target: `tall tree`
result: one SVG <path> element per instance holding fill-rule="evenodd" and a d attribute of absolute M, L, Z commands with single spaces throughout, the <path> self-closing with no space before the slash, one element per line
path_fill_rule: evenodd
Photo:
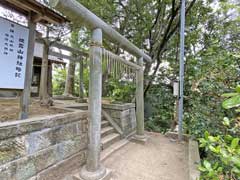
<path fill-rule="evenodd" d="M 112 0 L 108 1 L 104 0 L 101 0 L 96 3 L 97 2 L 92 0 L 88 1 L 79 1 L 107 22 L 113 26 L 122 34 L 129 39 L 135 44 L 146 51 L 150 54 L 153 60 L 151 63 L 145 63 L 145 75 L 146 83 L 145 94 L 146 94 L 159 71 L 159 67 L 166 55 L 168 48 L 167 46 L 172 39 L 177 34 L 180 22 L 179 13 L 180 15 L 180 2 L 175 0 L 157 0 L 145 0 L 141 1 L 133 0 Z M 186 16 L 190 15 L 192 7 L 197 3 L 197 5 L 203 6 L 203 1 L 191 0 L 187 2 Z M 118 45 L 109 48 L 113 50 L 117 53 L 122 53 L 120 50 Z M 105 43 L 105 46 L 109 47 L 110 46 Z"/>

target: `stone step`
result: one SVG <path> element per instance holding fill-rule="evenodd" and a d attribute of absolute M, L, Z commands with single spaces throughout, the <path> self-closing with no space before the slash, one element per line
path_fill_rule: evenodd
<path fill-rule="evenodd" d="M 129 142 L 129 140 L 125 139 L 123 139 L 119 141 L 114 143 L 114 144 L 111 145 L 106 149 L 101 152 L 101 158 L 100 156 L 101 161 L 103 161 L 109 156 L 113 153 L 117 151 L 121 148 L 128 144 Z"/>
<path fill-rule="evenodd" d="M 108 135 L 115 132 L 114 128 L 110 126 L 108 126 L 101 129 L 101 138 L 103 138 Z"/>
<path fill-rule="evenodd" d="M 101 139 L 101 142 L 102 150 L 104 150 L 110 146 L 111 145 L 120 140 L 120 134 L 116 133 L 112 133 L 108 135 Z"/>
<path fill-rule="evenodd" d="M 104 128 L 110 125 L 110 123 L 108 121 L 104 120 L 102 120 L 101 123 L 101 128 Z"/>

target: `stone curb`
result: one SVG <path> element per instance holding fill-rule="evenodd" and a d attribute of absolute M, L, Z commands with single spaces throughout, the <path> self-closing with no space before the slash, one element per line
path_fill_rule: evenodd
<path fill-rule="evenodd" d="M 198 142 L 196 141 L 194 141 L 190 139 L 189 141 L 188 148 L 188 158 L 189 174 L 189 180 L 199 180 L 200 178 L 200 171 L 198 169 L 199 163 L 200 165 L 200 160 L 199 149 Z"/>

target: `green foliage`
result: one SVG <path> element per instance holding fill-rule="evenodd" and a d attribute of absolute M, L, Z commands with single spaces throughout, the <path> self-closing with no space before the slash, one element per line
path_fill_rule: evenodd
<path fill-rule="evenodd" d="M 84 97 L 88 97 L 89 81 L 89 73 L 88 62 L 86 61 L 84 61 L 85 65 L 83 71 L 83 76 L 84 92 Z M 79 68 L 81 67 L 77 66 L 76 69 L 76 71 L 74 79 L 75 79 L 74 90 L 75 96 L 79 96 L 79 90 L 80 84 L 79 86 L 80 80 L 80 73 Z"/>
<path fill-rule="evenodd" d="M 234 113 L 233 110 L 228 110 L 221 108 L 222 101 L 224 97 L 221 95 L 236 86 L 239 82 L 240 75 L 239 70 L 239 50 L 240 44 L 237 37 L 236 28 L 240 23 L 240 21 L 232 16 L 231 18 L 225 13 L 226 3 L 230 5 L 227 7 L 235 7 L 230 11 L 232 12 L 236 11 L 237 7 L 229 2 L 225 3 L 220 3 L 220 6 L 214 10 L 210 8 L 202 16 L 203 18 L 197 26 L 191 24 L 192 28 L 195 26 L 193 32 L 189 33 L 186 43 L 190 45 L 194 50 L 196 46 L 196 43 L 202 47 L 196 51 L 192 51 L 190 47 L 188 50 L 189 54 L 187 58 L 185 82 L 185 116 L 184 120 L 186 124 L 185 128 L 188 133 L 197 138 L 202 136 L 205 130 L 209 131 L 211 134 L 216 135 L 223 134 L 224 130 L 224 127 L 221 121 L 225 116 L 232 117 Z M 234 95 L 228 98 L 230 99 L 224 102 L 225 106 L 234 106 L 234 101 L 237 102 L 238 96 L 234 96 L 237 94 L 228 94 L 228 96 Z M 201 31 L 204 26 L 205 32 Z M 194 18 L 190 17 L 188 18 L 192 19 Z"/>
<path fill-rule="evenodd" d="M 145 128 L 150 131 L 161 132 L 165 132 L 170 129 L 170 128 L 174 115 L 173 116 L 174 110 L 174 99 L 172 93 L 172 89 L 167 86 L 159 85 L 154 85 L 149 91 L 146 97 L 145 98 Z"/>
<path fill-rule="evenodd" d="M 200 143 L 200 147 L 205 148 L 206 153 L 208 153 L 208 157 L 206 158 L 209 160 L 204 159 L 202 165 L 198 169 L 202 172 L 201 179 L 208 180 L 230 179 L 234 180 L 235 179 L 240 176 L 240 151 L 239 138 L 234 137 L 230 135 L 226 134 L 223 136 L 210 136 L 206 130 L 205 135 L 205 137 L 199 139 Z"/>
<path fill-rule="evenodd" d="M 54 66 L 53 72 L 54 70 L 53 79 L 53 95 L 62 95 L 64 91 L 66 78 L 66 69 L 61 66 Z"/>
<path fill-rule="evenodd" d="M 199 138 L 200 146 L 202 148 L 204 148 L 204 150 L 207 155 L 199 169 L 202 173 L 201 175 L 201 179 L 206 180 L 219 180 L 224 179 L 234 180 L 240 178 L 240 146 L 239 142 L 240 130 L 240 126 L 238 117 L 230 119 L 225 117 L 222 122 L 224 128 L 223 134 L 219 135 L 212 136 L 208 131 L 206 131 L 203 138 Z M 226 97 L 231 97 L 223 102 L 223 107 L 228 109 L 233 107 L 237 107 L 240 105 L 240 101 L 236 102 L 234 98 L 231 103 L 228 101 L 231 101 L 232 97 L 238 96 L 234 93 L 230 93 L 222 95 Z M 236 90 L 238 93 L 239 87 L 237 86 Z"/>
<path fill-rule="evenodd" d="M 66 77 L 67 72 L 65 71 L 68 69 L 61 67 L 63 66 L 55 66 L 53 70 L 54 74 L 53 75 L 53 95 L 63 95 L 65 87 Z M 74 76 L 75 81 L 74 86 L 74 95 L 77 96 L 79 95 L 79 81 L 80 83 L 79 76 L 79 66 L 77 66 L 76 69 L 75 78 Z M 83 74 L 84 78 L 84 82 L 85 96 L 88 96 L 88 92 L 89 76 L 89 69 L 85 67 L 84 70 Z"/>
<path fill-rule="evenodd" d="M 237 91 L 234 93 L 228 93 L 221 95 L 224 97 L 229 97 L 229 99 L 225 100 L 222 104 L 222 105 L 225 109 L 229 109 L 234 107 L 238 107 L 240 104 L 240 85 L 238 85 L 235 90 Z"/>
<path fill-rule="evenodd" d="M 111 78 L 108 82 L 104 84 L 106 86 L 107 92 L 107 97 L 111 97 L 110 98 L 111 101 L 116 103 L 117 102 L 124 102 L 128 103 L 132 102 L 135 96 L 135 83 L 134 83 L 130 81 L 118 80 Z"/>

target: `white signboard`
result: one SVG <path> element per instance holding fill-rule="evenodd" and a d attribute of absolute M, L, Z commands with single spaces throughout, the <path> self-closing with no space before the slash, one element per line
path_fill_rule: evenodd
<path fill-rule="evenodd" d="M 28 28 L 15 23 L 0 17 L 0 88 L 7 89 L 24 89 L 24 85 L 25 73 L 27 54 L 28 42 L 29 31 Z"/>
<path fill-rule="evenodd" d="M 179 82 L 178 81 L 174 81 L 173 84 L 173 95 L 175 96 L 179 96 Z"/>

